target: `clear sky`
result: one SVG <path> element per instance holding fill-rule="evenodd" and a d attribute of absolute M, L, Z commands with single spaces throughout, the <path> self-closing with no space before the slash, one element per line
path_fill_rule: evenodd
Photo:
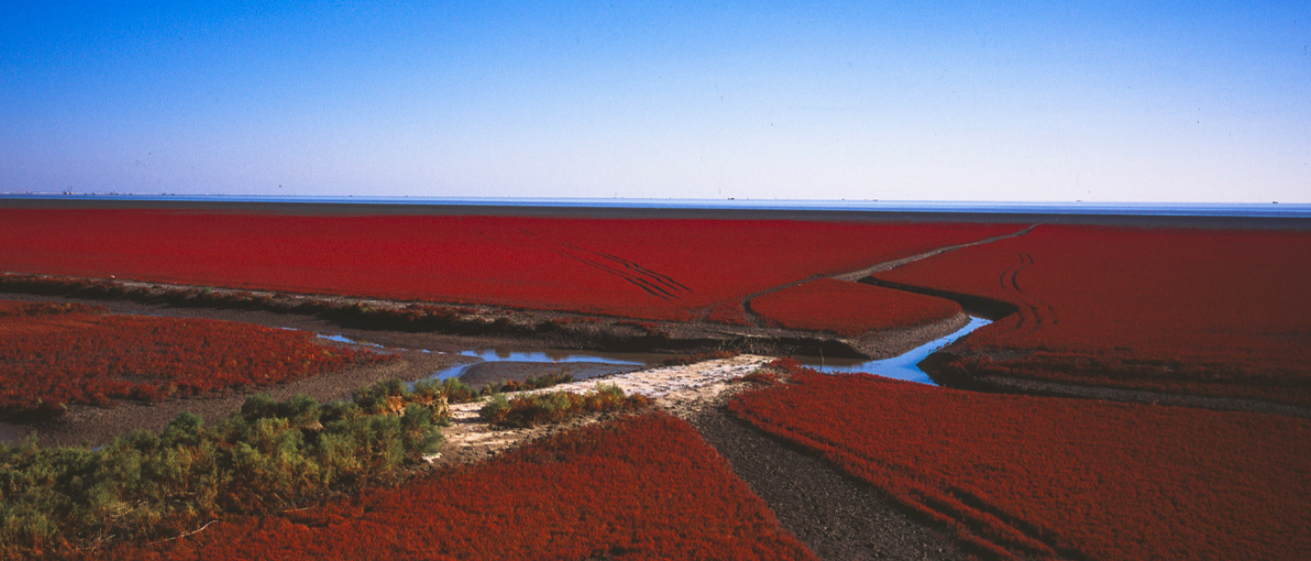
<path fill-rule="evenodd" d="M 0 191 L 285 195 L 872 199 L 893 200 L 1311 202 L 1311 3 L 1035 2 L 772 3 L 476 2 L 434 6 L 427 2 L 319 2 L 308 6 L 266 2 L 51 2 L 0 2 Z"/>

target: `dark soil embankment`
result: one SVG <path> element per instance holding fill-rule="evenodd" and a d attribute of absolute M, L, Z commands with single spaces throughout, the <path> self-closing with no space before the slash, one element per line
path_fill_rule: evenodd
<path fill-rule="evenodd" d="M 945 560 L 970 558 L 946 534 L 916 522 L 899 507 L 884 498 L 872 486 L 843 474 L 822 458 L 767 435 L 733 416 L 722 405 L 704 408 L 689 419 L 707 441 L 728 460 L 735 473 L 749 484 L 753 492 L 765 500 L 782 524 L 823 560 L 907 559 L 926 559 Z"/>
<path fill-rule="evenodd" d="M 943 366 L 958 357 L 950 352 L 938 352 L 919 364 L 920 368 L 937 384 L 958 389 L 967 389 L 982 392 L 1040 396 L 1065 397 L 1144 404 L 1177 406 L 1230 411 L 1249 411 L 1277 415 L 1311 418 L 1311 408 L 1296 405 L 1276 403 L 1254 399 L 1219 397 L 1164 393 L 1142 390 L 1089 386 L 1047 381 L 990 375 L 982 376 L 963 374 Z"/>
<path fill-rule="evenodd" d="M 446 305 L 351 298 L 326 295 L 300 295 L 215 288 L 30 275 L 0 274 L 0 290 L 6 298 L 48 301 L 95 303 L 120 313 L 143 313 L 181 317 L 201 317 L 311 330 L 350 333 L 356 338 L 394 346 L 440 350 L 498 347 L 591 350 L 613 352 L 695 353 L 724 350 L 781 356 L 797 354 L 853 358 L 878 358 L 897 355 L 921 344 L 923 328 L 946 329 L 948 323 L 960 323 L 957 318 L 908 329 L 889 329 L 852 337 L 809 331 L 701 322 L 639 321 L 622 318 L 470 305 Z"/>
<path fill-rule="evenodd" d="M 474 364 L 465 370 L 460 376 L 460 380 L 476 389 L 506 381 L 522 381 L 531 376 L 538 376 L 564 374 L 572 377 L 572 381 L 577 381 L 629 372 L 644 368 L 639 365 L 621 365 L 594 363 L 545 363 L 500 361 Z"/>

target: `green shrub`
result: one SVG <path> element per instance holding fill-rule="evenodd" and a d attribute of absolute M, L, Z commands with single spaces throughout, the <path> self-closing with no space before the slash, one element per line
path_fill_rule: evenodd
<path fill-rule="evenodd" d="M 617 385 L 598 384 L 594 390 L 583 394 L 561 391 L 522 395 L 507 400 L 503 394 L 496 394 L 480 411 L 481 418 L 490 423 L 510 427 L 529 427 L 545 423 L 558 423 L 588 412 L 600 412 L 642 408 L 650 405 L 650 399 L 640 395 L 627 396 Z"/>
<path fill-rule="evenodd" d="M 16 444 L 0 443 L 0 542 L 9 546 L 0 556 L 22 554 L 23 548 L 60 549 L 116 536 L 127 538 L 155 538 L 174 535 L 225 512 L 259 513 L 288 508 L 389 475 L 404 463 L 433 452 L 442 439 L 438 427 L 448 419 L 444 396 L 415 399 L 403 385 L 384 383 L 358 395 L 355 401 L 323 404 L 303 395 L 281 402 L 264 395 L 251 396 L 238 413 L 207 429 L 198 415 L 182 413 L 158 434 L 136 430 L 95 451 L 84 448 L 39 448 L 32 439 Z M 410 401 L 395 414 L 377 406 L 390 398 Z"/>
<path fill-rule="evenodd" d="M 494 424 L 500 424 L 504 422 L 511 408 L 509 400 L 504 394 L 498 393 L 494 393 L 480 410 L 480 418 L 487 422 Z"/>
<path fill-rule="evenodd" d="M 550 373 L 539 376 L 528 376 L 524 381 L 516 381 L 506 380 L 498 384 L 491 384 L 483 388 L 483 393 L 500 392 L 514 392 L 541 389 L 572 382 L 573 376 L 561 371 L 556 373 Z"/>

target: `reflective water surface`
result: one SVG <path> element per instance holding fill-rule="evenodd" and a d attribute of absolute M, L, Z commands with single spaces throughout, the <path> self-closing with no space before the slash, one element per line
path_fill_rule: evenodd
<path fill-rule="evenodd" d="M 908 381 L 936 385 L 917 365 L 931 354 L 969 333 L 993 322 L 979 317 L 971 317 L 970 322 L 957 331 L 946 336 L 929 342 L 902 355 L 892 358 L 869 361 L 862 361 L 850 359 L 825 359 L 821 357 L 794 357 L 801 363 L 826 373 L 850 373 L 863 372 Z"/>

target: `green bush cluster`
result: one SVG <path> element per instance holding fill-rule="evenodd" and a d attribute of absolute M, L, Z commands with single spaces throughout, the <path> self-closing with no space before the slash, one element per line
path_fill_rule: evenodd
<path fill-rule="evenodd" d="M 411 392 L 402 384 L 385 383 L 365 391 L 363 399 L 322 404 L 304 395 L 280 402 L 262 394 L 249 398 L 240 412 L 207 429 L 199 416 L 183 412 L 159 434 L 141 430 L 130 433 L 101 448 L 40 448 L 32 438 L 20 444 L 0 444 L 0 542 L 7 546 L 0 556 L 15 554 L 15 548 L 62 548 L 92 544 L 110 538 L 154 538 L 174 535 L 225 512 L 256 513 L 292 508 L 331 493 L 383 478 L 403 464 L 433 452 L 442 438 L 438 427 L 450 420 L 445 399 L 431 394 L 433 384 Z M 386 394 L 399 384 L 400 410 L 379 408 L 372 397 Z"/>
<path fill-rule="evenodd" d="M 628 396 L 615 384 L 598 384 L 594 390 L 583 394 L 564 391 L 546 392 L 507 398 L 502 394 L 495 394 L 480 410 L 480 417 L 489 423 L 509 427 L 529 427 L 544 423 L 557 423 L 587 413 L 643 408 L 650 404 L 650 399 L 639 394 Z"/>
<path fill-rule="evenodd" d="M 574 377 L 562 371 L 555 373 L 550 373 L 537 376 L 529 375 L 523 381 L 506 380 L 498 384 L 490 384 L 482 389 L 482 394 L 489 395 L 496 392 L 514 392 L 541 389 L 572 382 Z"/>
<path fill-rule="evenodd" d="M 442 380 L 427 379 L 411 384 L 395 380 L 380 382 L 368 388 L 356 391 L 353 402 L 370 414 L 400 411 L 412 403 L 439 410 L 443 416 L 450 416 L 445 406 L 450 403 L 468 403 L 480 400 L 485 392 L 480 392 L 454 378 Z"/>

